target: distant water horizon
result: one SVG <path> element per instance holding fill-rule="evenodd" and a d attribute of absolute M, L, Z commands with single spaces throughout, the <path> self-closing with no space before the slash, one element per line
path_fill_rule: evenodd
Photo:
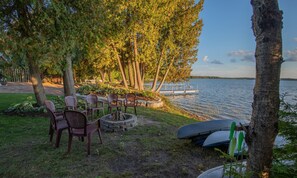
<path fill-rule="evenodd" d="M 194 76 L 190 76 L 189 79 L 246 79 L 253 80 L 256 78 L 254 77 L 229 77 L 213 76 L 198 76 L 192 75 Z M 297 78 L 293 78 L 283 77 L 284 78 L 280 78 L 280 80 L 297 80 Z"/>
<path fill-rule="evenodd" d="M 191 113 L 204 118 L 208 120 L 221 119 L 229 119 L 238 120 L 241 122 L 249 122 L 251 117 L 252 109 L 253 95 L 253 91 L 255 79 L 243 79 L 211 78 L 197 78 L 193 79 L 190 79 L 188 83 L 190 85 L 195 89 L 199 90 L 198 94 L 192 95 L 168 96 L 168 99 L 175 105 Z M 281 95 L 285 93 L 287 94 L 285 100 L 290 103 L 296 103 L 297 91 L 297 80 L 281 80 L 280 85 L 280 93 Z"/>

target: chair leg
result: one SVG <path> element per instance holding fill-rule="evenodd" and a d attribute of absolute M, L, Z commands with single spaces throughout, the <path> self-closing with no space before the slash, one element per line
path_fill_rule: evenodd
<path fill-rule="evenodd" d="M 71 150 L 72 140 L 73 136 L 70 134 L 69 134 L 68 147 L 68 152 L 69 154 Z"/>
<path fill-rule="evenodd" d="M 136 108 L 134 105 L 134 109 L 135 115 L 137 115 Z"/>
<path fill-rule="evenodd" d="M 50 142 L 52 142 L 53 135 L 54 133 L 54 129 L 50 126 L 49 132 L 50 138 Z"/>
<path fill-rule="evenodd" d="M 91 132 L 88 136 L 87 149 L 87 154 L 90 155 L 90 151 L 91 139 Z"/>
<path fill-rule="evenodd" d="M 101 142 L 102 145 L 103 143 L 101 135 L 101 131 L 99 127 L 97 130 L 99 138 Z"/>
<path fill-rule="evenodd" d="M 58 148 L 59 146 L 60 141 L 62 133 L 62 130 L 58 130 L 56 133 L 56 142 L 55 147 Z"/>

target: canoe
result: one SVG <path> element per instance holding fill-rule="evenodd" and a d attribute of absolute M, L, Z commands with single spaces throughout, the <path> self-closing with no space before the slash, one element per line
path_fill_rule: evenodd
<path fill-rule="evenodd" d="M 219 131 L 215 132 L 209 135 L 205 140 L 203 144 L 203 147 L 207 147 L 206 148 L 210 147 L 227 146 L 228 146 L 230 141 L 229 138 L 230 131 Z"/>
<path fill-rule="evenodd" d="M 190 139 L 194 137 L 208 135 L 216 131 L 227 130 L 231 129 L 230 128 L 231 122 L 232 124 L 233 120 L 229 120 L 225 119 L 226 120 L 214 120 L 202 122 L 199 122 L 180 127 L 177 132 L 177 138 L 182 139 Z"/>
<path fill-rule="evenodd" d="M 230 142 L 229 137 L 230 131 L 217 131 L 215 132 L 210 134 L 205 140 L 203 144 L 203 147 L 210 148 L 208 147 L 213 147 L 228 146 Z M 275 140 L 274 145 L 276 147 L 283 147 L 287 142 L 285 138 L 283 136 L 277 135 Z M 236 132 L 235 138 L 236 137 L 237 139 L 239 132 Z M 245 147 L 244 148 L 247 152 L 247 148 Z M 244 145 L 246 145 L 245 141 L 244 140 Z"/>

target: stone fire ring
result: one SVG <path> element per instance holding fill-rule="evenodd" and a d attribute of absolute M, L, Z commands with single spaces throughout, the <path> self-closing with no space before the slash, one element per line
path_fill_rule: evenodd
<path fill-rule="evenodd" d="M 100 127 L 103 131 L 110 132 L 125 131 L 130 129 L 137 125 L 137 118 L 136 116 L 132 114 L 124 113 L 124 114 L 127 119 L 123 120 L 112 120 L 112 118 L 111 114 L 106 115 L 100 118 Z"/>

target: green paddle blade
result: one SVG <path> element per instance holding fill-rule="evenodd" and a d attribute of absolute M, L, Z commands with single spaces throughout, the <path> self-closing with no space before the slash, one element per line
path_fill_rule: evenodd
<path fill-rule="evenodd" d="M 240 132 L 238 138 L 238 149 L 237 147 L 238 151 L 238 152 L 242 151 L 242 144 L 244 139 L 244 135 L 243 132 Z"/>
<path fill-rule="evenodd" d="M 233 157 L 234 157 L 235 148 L 236 148 L 237 139 L 234 137 L 233 137 L 230 142 L 229 147 L 229 155 Z"/>
<path fill-rule="evenodd" d="M 233 138 L 236 125 L 236 124 L 237 123 L 233 122 L 232 121 L 230 129 L 229 140 L 231 140 Z"/>

